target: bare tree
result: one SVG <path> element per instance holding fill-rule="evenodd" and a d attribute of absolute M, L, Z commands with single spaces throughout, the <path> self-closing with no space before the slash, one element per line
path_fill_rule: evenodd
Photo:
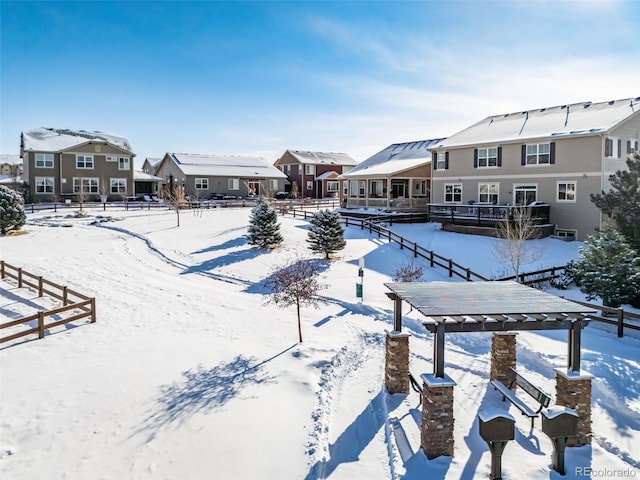
<path fill-rule="evenodd" d="M 327 288 L 327 284 L 322 284 L 319 279 L 322 263 L 314 259 L 304 259 L 296 255 L 283 265 L 277 266 L 265 281 L 264 286 L 271 291 L 269 298 L 265 303 L 271 303 L 283 307 L 296 306 L 299 338 L 299 342 L 303 342 L 301 326 L 301 306 L 308 305 L 317 308 L 327 302 L 318 295 L 319 291 Z"/>
<path fill-rule="evenodd" d="M 394 276 L 393 280 L 396 282 L 412 282 L 420 280 L 423 274 L 423 270 L 422 266 L 418 265 L 411 260 L 405 263 L 398 266 L 394 272 Z"/>
<path fill-rule="evenodd" d="M 299 191 L 297 182 L 295 181 L 294 181 L 291 187 L 291 192 L 290 190 L 291 198 L 295 200 L 298 199 L 299 195 Z"/>
<path fill-rule="evenodd" d="M 187 204 L 185 190 L 183 186 L 177 186 L 165 197 L 165 201 L 169 204 L 169 208 L 173 209 L 176 213 L 177 219 L 177 227 L 181 226 L 180 225 L 180 209 L 185 207 Z"/>
<path fill-rule="evenodd" d="M 107 184 L 107 182 L 105 178 L 101 178 L 100 183 L 100 199 L 102 203 L 106 203 L 109 193 L 109 188 Z"/>
<path fill-rule="evenodd" d="M 539 238 L 539 232 L 529 210 L 525 207 L 511 209 L 511 215 L 501 223 L 497 230 L 498 240 L 496 240 L 493 246 L 493 253 L 502 263 L 507 265 L 513 272 L 516 277 L 516 281 L 519 281 L 522 265 L 534 262 L 542 257 L 542 249 L 540 245 L 526 242 Z"/>

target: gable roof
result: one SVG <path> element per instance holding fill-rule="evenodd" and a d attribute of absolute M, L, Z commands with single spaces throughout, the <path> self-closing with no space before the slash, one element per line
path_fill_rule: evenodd
<path fill-rule="evenodd" d="M 358 163 L 351 157 L 344 153 L 322 152 L 317 152 L 293 150 L 287 150 L 284 154 L 288 153 L 296 159 L 302 164 L 329 165 L 333 165 L 354 166 Z"/>
<path fill-rule="evenodd" d="M 21 139 L 21 152 L 27 151 L 50 152 L 59 152 L 84 144 L 95 142 L 106 143 L 128 152 L 132 153 L 131 147 L 127 139 L 118 135 L 95 131 L 60 129 L 42 127 L 22 132 Z"/>
<path fill-rule="evenodd" d="M 381 151 L 370 157 L 347 172 L 342 174 L 340 178 L 358 177 L 367 176 L 384 176 L 398 174 L 411 169 L 431 162 L 432 154 L 427 150 L 445 139 L 439 138 L 435 139 L 392 144 Z"/>
<path fill-rule="evenodd" d="M 185 175 L 194 175 L 249 178 L 286 178 L 285 174 L 262 158 L 249 156 L 213 155 L 190 154 L 180 153 L 167 153 L 165 158 L 169 157 Z"/>
<path fill-rule="evenodd" d="M 482 144 L 515 142 L 530 139 L 573 136 L 596 135 L 610 130 L 628 118 L 640 112 L 640 97 L 598 103 L 586 102 L 557 106 L 491 116 L 451 136 L 432 148 L 460 147 Z"/>
<path fill-rule="evenodd" d="M 23 163 L 22 157 L 21 159 L 19 155 L 11 154 L 0 154 L 0 164 L 19 165 Z"/>

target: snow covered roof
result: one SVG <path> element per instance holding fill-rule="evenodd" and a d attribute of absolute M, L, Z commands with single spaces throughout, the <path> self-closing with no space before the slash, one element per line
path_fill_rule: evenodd
<path fill-rule="evenodd" d="M 401 143 L 393 144 L 370 157 L 347 172 L 342 174 L 340 178 L 353 178 L 365 176 L 384 176 L 397 174 L 431 162 L 432 155 L 428 150 L 445 139 L 435 139 Z"/>
<path fill-rule="evenodd" d="M 328 171 L 316 177 L 316 180 L 320 180 L 321 181 L 334 178 L 337 178 L 339 174 L 337 172 L 333 171 Z"/>
<path fill-rule="evenodd" d="M 340 165 L 349 166 L 353 166 L 358 165 L 356 161 L 348 155 L 344 153 L 320 152 L 303 151 L 295 150 L 286 150 L 302 164 Z"/>
<path fill-rule="evenodd" d="M 92 131 L 48 128 L 42 127 L 22 132 L 22 143 L 21 147 L 23 151 L 54 152 L 60 152 L 79 145 L 94 142 L 104 142 L 126 151 L 132 153 L 131 146 L 126 138 L 113 134 L 96 131 Z"/>
<path fill-rule="evenodd" d="M 136 181 L 159 181 L 163 180 L 163 178 L 155 176 L 145 172 L 139 171 L 134 171 L 133 176 L 133 180 Z"/>
<path fill-rule="evenodd" d="M 598 103 L 586 102 L 550 107 L 491 116 L 453 135 L 431 148 L 440 148 L 461 147 L 482 144 L 515 142 L 529 139 L 561 137 L 598 134 L 610 130 L 621 122 L 633 115 L 637 115 L 640 110 L 640 97 Z"/>
<path fill-rule="evenodd" d="M 18 155 L 10 154 L 0 154 L 0 164 L 21 165 L 23 162 L 22 158 Z"/>
<path fill-rule="evenodd" d="M 177 153 L 166 153 L 175 163 L 185 175 L 221 176 L 226 177 L 261 178 L 286 178 L 285 174 L 261 157 L 221 155 L 208 155 Z"/>

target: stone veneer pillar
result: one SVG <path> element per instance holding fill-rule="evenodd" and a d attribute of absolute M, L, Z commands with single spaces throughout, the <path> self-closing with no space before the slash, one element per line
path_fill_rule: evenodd
<path fill-rule="evenodd" d="M 591 383 L 593 376 L 585 372 L 576 372 L 557 367 L 556 372 L 556 405 L 564 406 L 572 408 L 579 415 L 578 426 L 578 436 L 568 437 L 567 446 L 580 446 L 591 444 L 591 409 L 592 387 Z"/>
<path fill-rule="evenodd" d="M 422 374 L 423 383 L 421 447 L 429 460 L 441 456 L 454 456 L 454 425 L 453 398 L 455 382 L 449 377 L 439 378 L 432 374 Z"/>
<path fill-rule="evenodd" d="M 509 367 L 516 369 L 516 333 L 512 332 L 494 332 L 492 336 L 491 365 L 490 376 L 490 380 L 498 380 L 508 386 L 510 382 L 507 376 L 507 371 Z"/>
<path fill-rule="evenodd" d="M 393 331 L 387 331 L 386 340 L 385 367 L 385 385 L 389 393 L 403 393 L 408 394 L 410 389 L 409 370 L 409 334 Z"/>

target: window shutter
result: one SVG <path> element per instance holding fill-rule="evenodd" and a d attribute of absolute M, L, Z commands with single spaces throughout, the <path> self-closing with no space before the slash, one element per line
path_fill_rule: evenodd
<path fill-rule="evenodd" d="M 627 154 L 633 153 L 632 150 L 632 142 L 631 140 L 627 140 Z"/>
<path fill-rule="evenodd" d="M 550 164 L 555 164 L 555 142 L 551 142 L 550 145 Z"/>
<path fill-rule="evenodd" d="M 449 168 L 449 152 L 446 152 L 445 155 L 445 170 Z"/>
<path fill-rule="evenodd" d="M 635 143 L 635 148 L 634 153 L 638 153 L 639 151 L 639 143 L 637 140 Z"/>
<path fill-rule="evenodd" d="M 523 144 L 521 147 L 521 165 L 526 165 L 526 144 Z"/>
<path fill-rule="evenodd" d="M 608 138 L 606 138 L 605 141 L 605 157 L 610 157 L 612 153 L 611 151 L 612 149 L 612 140 Z"/>
<path fill-rule="evenodd" d="M 432 152 L 432 160 L 433 170 L 437 170 L 437 152 Z"/>
<path fill-rule="evenodd" d="M 497 166 L 500 167 L 502 166 L 502 147 L 498 147 L 497 152 Z"/>
<path fill-rule="evenodd" d="M 618 146 L 617 157 L 620 158 L 621 158 L 622 143 L 621 139 L 618 139 Z"/>
<path fill-rule="evenodd" d="M 473 163 L 473 167 L 476 168 L 478 167 L 478 149 L 474 149 L 474 156 Z"/>

